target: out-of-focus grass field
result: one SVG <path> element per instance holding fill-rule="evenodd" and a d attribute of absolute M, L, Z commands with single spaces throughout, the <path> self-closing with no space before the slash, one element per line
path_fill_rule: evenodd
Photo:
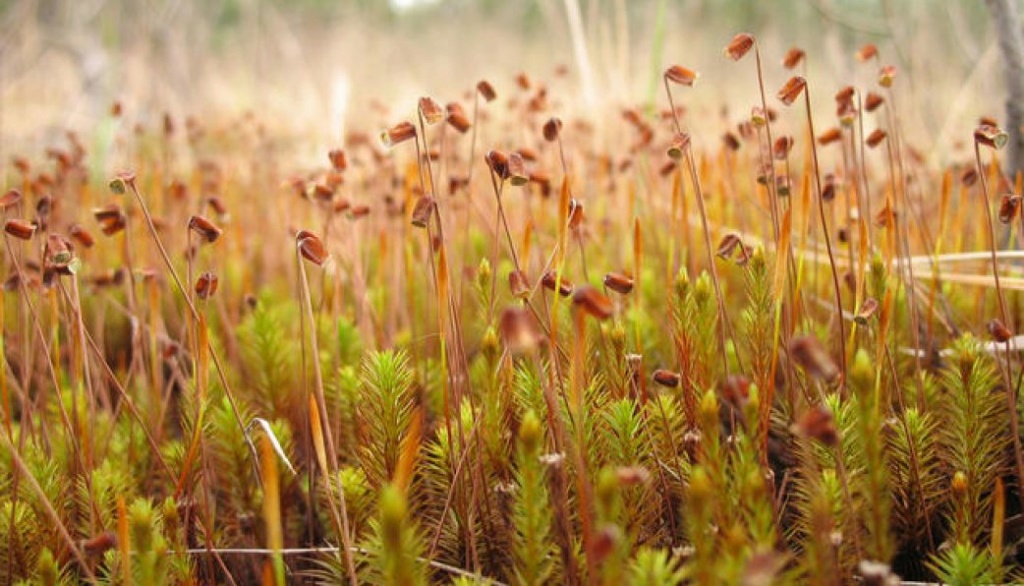
<path fill-rule="evenodd" d="M 94 0 L 82 3 L 38 0 L 4 3 L 3 134 L 8 151 L 38 149 L 66 126 L 93 130 L 104 122 L 111 100 L 122 99 L 130 122 L 154 123 L 166 111 L 177 117 L 229 116 L 251 110 L 269 125 L 293 132 L 312 133 L 318 144 L 339 140 L 348 126 L 374 126 L 381 117 L 369 104 L 379 103 L 398 115 L 422 94 L 455 99 L 478 79 L 491 79 L 503 90 L 518 71 L 549 82 L 557 66 L 570 68 L 561 107 L 597 118 L 605 108 L 648 102 L 663 65 L 679 61 L 702 71 L 701 90 L 691 98 L 712 113 L 727 107 L 735 118 L 749 108 L 748 87 L 720 60 L 722 40 L 741 30 L 756 33 L 772 66 L 791 45 L 809 51 L 809 76 L 828 92 L 874 73 L 857 68 L 851 54 L 863 43 L 875 42 L 900 69 L 909 133 L 919 133 L 928 148 L 957 138 L 949 128 L 999 110 L 999 62 L 984 9 L 952 1 L 922 2 L 808 0 L 765 3 L 743 0 L 675 2 L 606 0 L 580 3 L 580 27 L 588 58 L 584 63 L 574 51 L 573 38 L 563 2 L 498 2 L 483 0 L 447 0 L 400 9 L 383 0 L 342 2 L 241 0 L 216 3 Z M 786 80 L 777 67 L 766 70 L 772 88 Z"/>

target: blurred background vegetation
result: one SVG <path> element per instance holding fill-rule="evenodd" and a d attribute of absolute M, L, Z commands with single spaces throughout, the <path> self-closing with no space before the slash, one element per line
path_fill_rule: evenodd
<path fill-rule="evenodd" d="M 5 155 L 39 150 L 66 128 L 91 130 L 106 119 L 113 100 L 121 100 L 128 120 L 143 124 L 157 123 L 164 115 L 214 117 L 253 111 L 269 124 L 308 138 L 311 153 L 340 138 L 352 124 L 375 125 L 407 114 L 420 94 L 456 100 L 481 77 L 503 89 L 518 71 L 548 81 L 557 65 L 568 66 L 569 75 L 556 90 L 571 101 L 560 106 L 609 113 L 603 106 L 645 103 L 652 98 L 651 81 L 667 63 L 681 63 L 702 72 L 701 87 L 692 100 L 739 113 L 748 111 L 754 95 L 748 68 L 722 59 L 721 49 L 735 31 L 755 33 L 764 48 L 771 83 L 781 85 L 786 75 L 777 62 L 791 45 L 808 51 L 808 77 L 823 108 L 831 108 L 831 94 L 843 84 L 872 82 L 874 73 L 853 61 L 852 52 L 865 42 L 878 43 L 884 60 L 900 67 L 899 90 L 911 121 L 909 133 L 928 148 L 950 141 L 951 128 L 970 127 L 978 115 L 1002 113 L 999 60 L 984 3 L 953 0 L 435 0 L 0 0 L 0 131 Z M 575 45 L 571 14 L 578 14 Z"/>

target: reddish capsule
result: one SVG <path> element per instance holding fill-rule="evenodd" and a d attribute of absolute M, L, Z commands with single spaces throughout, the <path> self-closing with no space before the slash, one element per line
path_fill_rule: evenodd
<path fill-rule="evenodd" d="M 530 288 L 528 279 L 525 273 L 520 270 L 512 270 L 508 276 L 508 280 L 511 293 L 514 297 L 523 299 L 529 296 Z"/>
<path fill-rule="evenodd" d="M 221 229 L 208 219 L 200 215 L 193 215 L 189 221 L 188 228 L 211 243 L 217 240 L 222 233 Z"/>
<path fill-rule="evenodd" d="M 319 266 L 323 266 L 328 257 L 326 249 L 321 239 L 314 234 L 306 230 L 302 230 L 296 235 L 297 245 L 302 257 Z"/>
<path fill-rule="evenodd" d="M 879 128 L 874 130 L 865 140 L 865 142 L 869 148 L 875 148 L 888 136 L 885 130 Z"/>
<path fill-rule="evenodd" d="M 737 61 L 743 58 L 753 47 L 755 42 L 753 36 L 748 33 L 739 33 L 734 37 L 726 47 L 724 51 L 725 55 L 732 60 Z"/>
<path fill-rule="evenodd" d="M 794 76 L 788 80 L 786 84 L 777 92 L 777 97 L 787 106 L 792 105 L 795 101 L 803 92 L 806 86 L 806 80 L 800 76 Z"/>
<path fill-rule="evenodd" d="M 217 276 L 210 272 L 204 272 L 198 279 L 195 285 L 195 291 L 197 296 L 201 299 L 207 299 L 215 294 L 218 288 L 219 280 Z"/>
<path fill-rule="evenodd" d="M 976 143 L 994 149 L 1001 149 L 1008 141 L 1009 137 L 1007 133 L 1002 130 L 997 126 L 989 124 L 980 124 L 974 132 L 974 139 Z"/>
<path fill-rule="evenodd" d="M 694 85 L 699 76 L 697 72 L 679 65 L 673 65 L 664 72 L 664 79 L 680 85 L 690 87 Z"/>
<path fill-rule="evenodd" d="M 415 126 L 406 120 L 382 132 L 381 137 L 381 141 L 385 147 L 390 148 L 408 140 L 413 139 L 417 134 Z"/>
<path fill-rule="evenodd" d="M 866 325 L 875 314 L 880 306 L 876 298 L 870 297 L 864 300 L 854 319 L 855 322 L 862 326 Z"/>
<path fill-rule="evenodd" d="M 340 172 L 346 170 L 348 166 L 347 156 L 344 150 L 340 149 L 334 149 L 328 152 L 328 157 L 333 169 Z"/>
<path fill-rule="evenodd" d="M 19 203 L 23 198 L 22 193 L 16 189 L 9 189 L 0 199 L 0 209 L 5 210 Z"/>
<path fill-rule="evenodd" d="M 620 273 L 608 272 L 604 278 L 604 286 L 609 289 L 624 295 L 630 293 L 634 286 L 633 279 Z"/>
<path fill-rule="evenodd" d="M 1002 197 L 998 213 L 999 221 L 1004 224 L 1009 224 L 1016 216 L 1020 207 L 1021 196 L 1013 194 L 1007 194 Z"/>
<path fill-rule="evenodd" d="M 593 287 L 588 284 L 576 289 L 573 295 L 573 305 L 579 310 L 597 319 L 602 320 L 607 319 L 613 315 L 613 305 L 610 299 Z"/>
<path fill-rule="evenodd" d="M 477 92 L 488 102 L 493 101 L 496 97 L 496 93 L 492 85 L 487 80 L 480 80 L 476 86 Z"/>
<path fill-rule="evenodd" d="M 553 117 L 546 122 L 543 127 L 543 135 L 546 141 L 553 142 L 558 138 L 562 127 L 562 122 L 559 118 Z"/>
<path fill-rule="evenodd" d="M 23 240 L 30 240 L 35 233 L 37 229 L 36 225 L 25 220 L 19 219 L 10 219 L 5 222 L 5 232 L 14 237 Z"/>
<path fill-rule="evenodd" d="M 548 271 L 543 276 L 541 280 L 542 285 L 547 289 L 551 291 L 555 291 L 557 278 L 555 271 Z M 573 284 L 563 276 L 558 284 L 559 294 L 563 297 L 567 297 L 573 292 Z"/>
<path fill-rule="evenodd" d="M 106 552 L 117 546 L 117 541 L 116 534 L 111 531 L 104 531 L 88 539 L 84 540 L 80 543 L 80 548 L 87 556 L 94 557 L 102 556 Z"/>
<path fill-rule="evenodd" d="M 522 307 L 511 307 L 503 310 L 499 320 L 498 331 L 503 344 L 513 353 L 518 354 L 528 353 L 534 350 L 543 338 L 539 330 L 534 317 L 528 310 Z"/>
<path fill-rule="evenodd" d="M 987 327 L 989 333 L 996 342 L 1004 343 L 1010 340 L 1013 334 L 1007 326 L 1000 319 L 993 319 L 988 322 Z"/>
<path fill-rule="evenodd" d="M 785 68 L 791 70 L 797 67 L 803 60 L 805 56 L 805 52 L 801 49 L 795 47 L 788 50 L 783 59 L 782 63 Z"/>
<path fill-rule="evenodd" d="M 94 244 L 94 239 L 92 235 L 81 226 L 78 224 L 74 224 L 69 227 L 69 233 L 72 238 L 85 248 L 91 248 Z"/>
<path fill-rule="evenodd" d="M 800 417 L 795 425 L 797 431 L 801 436 L 818 441 L 827 446 L 835 446 L 839 440 L 839 435 L 831 411 L 819 404 L 811 407 Z"/>
<path fill-rule="evenodd" d="M 790 353 L 795 363 L 805 370 L 810 376 L 831 382 L 837 379 L 840 373 L 839 369 L 819 340 L 812 335 L 795 336 L 790 343 Z"/>
<path fill-rule="evenodd" d="M 653 374 L 653 380 L 660 385 L 671 388 L 678 387 L 681 381 L 681 377 L 679 373 L 665 369 L 656 369 Z"/>
<path fill-rule="evenodd" d="M 471 127 L 471 123 L 469 119 L 466 115 L 463 109 L 458 103 L 453 102 L 446 105 L 446 119 L 449 124 L 460 133 L 465 134 Z"/>
<path fill-rule="evenodd" d="M 426 228 L 434 212 L 436 205 L 434 198 L 427 196 L 421 196 L 417 201 L 413 209 L 411 217 L 411 223 L 415 226 L 421 228 Z"/>

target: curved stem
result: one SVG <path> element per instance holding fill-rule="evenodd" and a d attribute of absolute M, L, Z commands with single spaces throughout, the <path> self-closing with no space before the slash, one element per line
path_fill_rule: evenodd
<path fill-rule="evenodd" d="M 1004 379 L 1010 423 L 1010 434 L 1012 438 L 1015 463 L 1018 484 L 1024 483 L 1024 453 L 1021 443 L 1018 411 L 1017 390 L 1012 384 L 1010 341 L 1006 340 L 1005 369 L 1000 369 Z M 984 200 L 983 205 L 986 216 L 986 226 L 989 238 L 992 268 L 1001 319 L 1007 327 L 1012 327 L 1009 321 L 1009 316 L 1004 295 L 1001 287 L 996 252 L 996 241 L 990 206 L 986 175 L 981 163 L 979 144 L 975 141 L 974 148 L 978 174 L 981 183 Z M 1024 492 L 1020 492 L 1019 496 L 1022 508 L 1024 508 Z"/>
<path fill-rule="evenodd" d="M 332 513 L 340 523 L 339 531 L 344 548 L 343 557 L 351 586 L 355 586 L 358 582 L 355 565 L 351 552 L 351 541 L 344 488 L 337 476 L 337 465 L 338 459 L 331 426 L 326 424 L 327 408 L 320 365 L 316 323 L 312 305 L 309 284 L 304 262 L 298 247 L 296 247 L 296 256 L 299 269 L 299 277 L 302 300 L 310 330 L 309 335 L 315 378 L 315 396 L 317 408 L 322 415 L 321 420 L 326 422 L 320 426 L 325 439 L 327 455 L 333 467 L 331 471 L 333 478 L 325 479 L 329 489 L 333 483 L 338 483 L 338 498 L 340 505 L 340 512 L 335 509 L 333 497 L 328 499 Z"/>
<path fill-rule="evenodd" d="M 839 332 L 841 381 L 840 388 L 845 390 L 847 369 L 846 364 L 846 347 L 842 309 L 841 288 L 827 223 L 821 186 L 820 169 L 816 147 L 809 91 L 809 87 L 805 86 L 804 93 L 806 112 L 810 136 L 815 184 L 820 219 L 827 251 L 830 263 L 833 283 Z"/>

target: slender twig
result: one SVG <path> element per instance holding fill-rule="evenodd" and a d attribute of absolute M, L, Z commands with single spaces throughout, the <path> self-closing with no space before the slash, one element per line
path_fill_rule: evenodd
<path fill-rule="evenodd" d="M 991 255 L 992 269 L 999 309 L 1002 322 L 1008 327 L 1012 327 L 1009 317 L 1005 299 L 1001 285 L 996 250 L 997 243 L 994 230 L 986 174 L 981 162 L 979 141 L 974 140 L 974 149 L 978 175 L 982 186 L 983 206 L 986 216 L 986 228 L 988 233 Z M 1012 365 L 1010 351 L 1010 340 L 1006 341 L 1005 369 L 999 369 L 1003 375 L 1009 418 L 1009 424 L 1012 441 L 1018 483 L 1024 483 L 1024 451 L 1021 444 L 1017 399 L 1017 393 L 1012 383 Z M 1024 489 L 1017 492 L 1021 508 L 1024 509 Z"/>
<path fill-rule="evenodd" d="M 340 512 L 335 509 L 333 497 L 328 499 L 336 523 L 340 520 L 340 537 L 344 546 L 343 556 L 350 584 L 356 586 L 358 582 L 355 565 L 351 552 L 351 539 L 344 487 L 340 485 L 340 480 L 337 476 L 337 453 L 330 424 L 322 424 L 321 429 L 325 440 L 327 455 L 331 468 L 332 478 L 326 480 L 329 487 L 338 482 L 338 501 L 340 505 Z M 325 420 L 328 414 L 321 371 L 316 322 L 314 315 L 305 265 L 298 246 L 296 246 L 296 257 L 299 270 L 302 301 L 310 328 L 309 337 L 315 376 L 315 395 L 317 407 Z"/>
<path fill-rule="evenodd" d="M 198 322 L 200 318 L 199 313 L 193 302 L 189 293 L 179 277 L 169 256 L 160 238 L 147 205 L 136 185 L 135 179 L 125 181 L 139 203 L 150 233 L 166 266 L 168 271 L 184 299 L 193 319 Z M 209 350 L 216 370 L 223 387 L 224 394 L 227 399 L 237 425 L 244 435 L 246 426 L 242 420 L 233 392 L 227 382 L 226 376 L 212 343 L 208 342 Z M 254 451 L 250 454 L 254 460 L 259 460 Z"/>
<path fill-rule="evenodd" d="M 822 192 L 819 161 L 817 152 L 811 107 L 809 86 L 805 86 L 803 92 L 811 146 L 816 195 L 824 239 L 830 263 L 835 296 L 837 321 L 839 330 L 840 360 L 839 364 L 842 377 L 840 381 L 841 388 L 845 389 L 847 376 L 846 355 L 846 345 L 843 321 L 841 317 L 842 306 L 841 288 L 835 259 L 825 213 L 824 201 L 822 197 Z"/>
<path fill-rule="evenodd" d="M 695 192 L 703 229 L 708 258 L 708 265 L 716 295 L 720 317 L 718 321 L 719 339 L 722 356 L 724 373 L 727 377 L 729 372 L 727 342 L 727 318 L 726 307 L 714 259 L 714 250 L 711 239 L 704 199 L 703 192 L 693 158 L 692 150 L 687 146 L 685 155 L 688 169 Z"/>
<path fill-rule="evenodd" d="M 710 273 L 715 291 L 718 304 L 719 316 L 718 330 L 720 350 L 722 355 L 723 372 L 727 377 L 729 372 L 726 325 L 727 317 L 726 308 L 718 276 L 714 258 L 714 249 L 712 245 L 702 189 L 693 156 L 691 146 L 687 143 L 684 148 L 688 171 L 695 191 L 700 216 L 703 229 L 708 258 L 708 269 Z M 666 92 L 671 110 L 672 120 L 677 133 L 682 135 L 683 131 L 673 99 L 669 79 L 666 75 L 664 82 Z"/>

